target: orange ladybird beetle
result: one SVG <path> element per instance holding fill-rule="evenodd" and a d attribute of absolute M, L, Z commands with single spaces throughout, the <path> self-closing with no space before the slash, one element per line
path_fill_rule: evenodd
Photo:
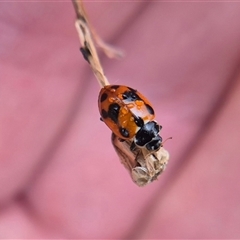
<path fill-rule="evenodd" d="M 105 85 L 101 90 L 99 94 L 98 102 L 99 110 L 101 116 L 101 120 L 110 128 L 115 135 L 124 141 L 128 139 L 133 141 L 130 148 L 133 152 L 137 148 L 145 148 L 150 151 L 156 151 L 161 147 L 162 139 L 159 133 L 162 127 L 154 120 L 154 116 L 155 117 L 153 108 L 148 100 L 140 93 L 138 91 L 126 86 L 116 85 Z"/>

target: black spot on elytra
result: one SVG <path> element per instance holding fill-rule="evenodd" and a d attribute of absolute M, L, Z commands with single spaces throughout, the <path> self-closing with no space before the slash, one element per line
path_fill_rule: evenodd
<path fill-rule="evenodd" d="M 113 85 L 112 84 L 111 89 L 115 89 L 115 90 L 119 88 L 121 86 L 119 85 Z"/>
<path fill-rule="evenodd" d="M 148 111 L 151 115 L 154 115 L 154 111 L 152 107 L 149 105 L 147 104 L 145 105 Z"/>
<path fill-rule="evenodd" d="M 122 95 L 123 99 L 128 101 L 131 102 L 138 100 L 143 100 L 133 91 L 125 91 Z"/>
<path fill-rule="evenodd" d="M 108 116 L 114 123 L 118 123 L 118 119 L 120 107 L 117 103 L 113 103 L 111 104 L 110 105 L 108 111 Z"/>
<path fill-rule="evenodd" d="M 106 111 L 103 109 L 102 108 L 101 115 L 103 119 L 105 119 L 109 116 L 108 115 L 107 111 Z"/>
<path fill-rule="evenodd" d="M 129 133 L 127 129 L 120 127 L 119 130 L 122 136 L 126 138 L 129 137 Z"/>
<path fill-rule="evenodd" d="M 105 93 L 104 92 L 101 96 L 100 101 L 101 102 L 105 101 L 107 99 L 108 95 Z"/>
<path fill-rule="evenodd" d="M 143 127 L 144 123 L 143 119 L 140 117 L 138 117 L 134 116 L 134 121 L 138 127 L 141 127 L 139 128 Z"/>
<path fill-rule="evenodd" d="M 129 90 L 133 92 L 137 92 L 137 90 L 130 87 L 128 87 Z"/>

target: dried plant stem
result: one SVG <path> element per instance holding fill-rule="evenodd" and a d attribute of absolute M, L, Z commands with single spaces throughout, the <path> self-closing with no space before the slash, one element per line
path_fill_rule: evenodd
<path fill-rule="evenodd" d="M 105 43 L 96 33 L 89 23 L 86 12 L 84 8 L 82 0 L 72 0 L 74 8 L 76 13 L 77 19 L 75 23 L 76 28 L 79 36 L 80 42 L 82 46 L 81 50 L 84 57 L 89 63 L 101 87 L 103 87 L 107 85 L 109 85 L 109 83 L 105 75 L 98 56 L 94 43 L 93 38 L 98 45 L 105 53 L 108 57 L 113 57 L 117 58 L 122 57 L 123 54 L 118 50 L 111 46 Z"/>
<path fill-rule="evenodd" d="M 82 1 L 78 1 L 72 0 L 77 17 L 77 19 L 75 23 L 76 29 L 78 33 L 81 45 L 82 45 L 81 51 L 82 51 L 84 57 L 89 63 L 101 87 L 104 87 L 105 85 L 109 85 L 109 83 L 103 71 L 103 69 L 99 60 L 98 56 L 92 37 L 91 29 L 90 29 L 88 21 L 84 7 Z"/>
<path fill-rule="evenodd" d="M 103 87 L 107 85 L 109 85 L 109 83 L 105 75 L 99 59 L 94 45 L 92 40 L 91 35 L 87 26 L 82 20 L 76 20 L 75 25 L 78 32 L 81 43 L 83 47 L 81 49 L 82 52 L 84 57 L 89 63 L 93 71 L 93 72 L 97 79 L 101 87 Z"/>

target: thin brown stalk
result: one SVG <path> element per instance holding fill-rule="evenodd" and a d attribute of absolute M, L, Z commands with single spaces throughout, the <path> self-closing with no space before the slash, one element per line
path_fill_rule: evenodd
<path fill-rule="evenodd" d="M 88 19 L 82 0 L 72 0 L 73 4 L 76 14 L 77 18 L 75 23 L 76 29 L 77 30 L 81 45 L 81 51 L 86 61 L 88 61 L 101 87 L 103 87 L 107 85 L 109 85 L 109 83 L 105 75 L 100 61 L 96 50 L 95 43 L 102 49 L 107 56 L 111 58 L 112 57 L 118 58 L 123 56 L 122 52 L 115 48 L 105 43 L 96 33 L 96 32 L 91 26 Z"/>

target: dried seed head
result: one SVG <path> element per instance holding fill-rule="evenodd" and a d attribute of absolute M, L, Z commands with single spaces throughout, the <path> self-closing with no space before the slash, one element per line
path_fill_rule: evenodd
<path fill-rule="evenodd" d="M 144 186 L 150 183 L 158 178 L 158 177 L 165 169 L 169 159 L 169 155 L 168 151 L 161 147 L 158 151 L 150 152 L 145 148 L 137 149 L 133 151 L 130 150 L 130 145 L 131 147 L 132 140 L 123 141 L 113 134 L 112 135 L 112 142 L 113 146 L 117 153 L 119 157 L 121 162 L 129 172 L 132 178 L 133 182 L 139 186 Z"/>

